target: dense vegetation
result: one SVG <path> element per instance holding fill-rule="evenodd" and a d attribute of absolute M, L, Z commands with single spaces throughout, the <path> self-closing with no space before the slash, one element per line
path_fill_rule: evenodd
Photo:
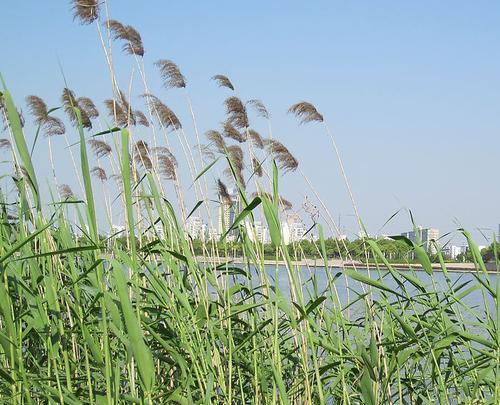
<path fill-rule="evenodd" d="M 420 244 L 406 242 L 406 247 L 424 268 L 431 282 L 424 282 L 416 272 L 394 270 L 384 254 L 384 242 L 366 238 L 358 243 L 364 254 L 376 260 L 371 270 L 329 268 L 326 260 L 331 255 L 348 256 L 348 250 L 335 251 L 330 241 L 324 241 L 322 225 L 316 224 L 320 238 L 313 246 L 320 259 L 325 261 L 326 288 L 318 288 L 313 270 L 294 265 L 293 260 L 303 256 L 305 244 L 285 246 L 279 224 L 286 204 L 279 193 L 280 174 L 297 169 L 298 163 L 282 143 L 251 133 L 245 107 L 236 96 L 226 100 L 229 128 L 224 139 L 210 132 L 209 162 L 195 161 L 188 147 L 184 160 L 200 170 L 191 174 L 199 202 L 193 212 L 209 204 L 230 204 L 230 197 L 220 179 L 215 202 L 206 186 L 221 163 L 238 190 L 243 206 L 231 230 L 238 232 L 243 265 L 230 264 L 231 248 L 222 234 L 220 244 L 207 243 L 200 247 L 207 261 L 196 261 L 196 250 L 182 225 L 188 215 L 177 171 L 181 164 L 155 137 L 168 131 L 184 142 L 185 133 L 175 113 L 152 95 L 147 102 L 150 119 L 131 106 L 111 75 L 115 91 L 108 103 L 114 125 L 97 133 L 91 129 L 99 114 L 89 99 L 77 98 L 69 88 L 63 91 L 62 106 L 77 139 L 78 167 L 74 177 L 82 182 L 83 198 L 75 197 L 68 185 L 58 185 L 59 196 L 44 202 L 28 144 L 35 143 L 39 132 L 47 135 L 50 154 L 50 137 L 65 134 L 64 122 L 38 98 L 27 98 L 38 132 L 32 133 L 25 127 L 5 82 L 2 89 L 0 112 L 6 123 L 6 136 L 0 142 L 12 171 L 8 189 L 0 192 L 0 398 L 3 403 L 21 404 L 210 403 L 343 403 L 347 404 L 426 403 L 498 403 L 500 399 L 499 373 L 500 339 L 500 279 L 486 270 L 483 258 L 467 232 L 463 231 L 477 270 L 472 281 L 453 281 L 439 252 L 444 282 L 436 281 L 428 256 Z M 112 20 L 102 24 L 101 6 L 96 0 L 74 1 L 75 15 L 81 22 L 104 27 L 142 67 L 144 48 L 137 30 Z M 109 200 L 95 190 L 107 179 L 103 164 L 109 164 L 120 186 L 115 207 L 126 219 L 126 230 L 116 237 L 100 238 L 99 212 L 110 208 Z M 244 220 L 252 223 L 259 212 L 265 219 L 273 241 L 271 247 L 252 242 Z M 186 81 L 174 63 L 159 62 L 160 72 L 169 88 L 186 88 Z M 298 103 L 290 111 L 304 122 L 323 122 L 323 117 L 310 103 Z M 258 157 L 253 147 L 261 142 L 266 164 L 245 164 L 239 143 L 247 148 L 251 163 Z M 147 122 L 154 149 L 145 141 L 134 138 L 139 121 Z M 215 80 L 228 89 L 234 88 L 228 78 L 219 74 Z M 284 271 L 289 285 L 283 290 L 276 281 Z M 339 285 L 347 285 L 347 303 L 340 298 Z M 276 264 L 266 268 L 263 261 L 271 252 Z M 473 293 L 481 299 L 471 307 L 467 299 Z M 267 112 L 261 103 L 253 103 L 265 118 Z M 106 136 L 113 140 L 114 149 L 106 143 Z M 255 196 L 248 191 L 254 180 Z M 278 260 L 287 265 L 280 271 Z"/>
<path fill-rule="evenodd" d="M 325 250 L 327 259 L 339 259 L 350 257 L 355 260 L 373 262 L 374 258 L 366 247 L 367 243 L 365 239 L 356 239 L 352 241 L 332 238 L 327 238 L 324 240 Z M 393 240 L 388 238 L 386 239 L 378 239 L 377 243 L 385 259 L 393 263 L 408 263 L 417 262 L 413 250 L 409 244 L 402 240 Z M 305 239 L 286 246 L 290 255 L 295 251 L 300 252 L 299 258 L 314 259 L 322 259 L 322 254 L 318 247 L 318 242 Z M 498 244 L 497 242 L 492 242 L 488 247 L 481 249 L 480 253 L 484 262 L 490 262 L 495 261 L 495 250 Z M 472 250 L 468 249 L 465 253 L 460 253 L 455 260 L 444 256 L 445 262 L 474 262 Z M 243 253 L 243 244 L 237 241 L 225 244 L 233 257 L 242 257 Z M 204 241 L 195 238 L 192 242 L 195 255 L 204 255 Z M 272 243 L 263 245 L 264 255 L 266 259 L 273 259 L 275 256 L 275 251 Z M 429 253 L 429 259 L 434 263 L 439 263 L 443 255 Z M 224 245 L 218 241 L 218 251 L 222 250 Z"/>

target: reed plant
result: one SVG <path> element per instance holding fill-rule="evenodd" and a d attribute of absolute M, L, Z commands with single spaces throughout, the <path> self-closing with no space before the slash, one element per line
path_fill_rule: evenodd
<path fill-rule="evenodd" d="M 77 96 L 67 86 L 62 92 L 61 105 L 50 109 L 40 96 L 29 95 L 26 100 L 36 132 L 31 134 L 3 78 L 0 101 L 5 137 L 0 140 L 1 165 L 11 171 L 0 193 L 0 401 L 13 404 L 223 403 L 342 404 L 496 404 L 500 402 L 499 366 L 500 348 L 500 279 L 488 270 L 468 231 L 460 230 L 469 243 L 476 270 L 467 280 L 450 274 L 436 244 L 441 267 L 436 271 L 422 245 L 405 239 L 424 272 L 411 267 L 399 271 L 387 261 L 376 240 L 364 236 L 364 247 L 376 263 L 370 268 L 332 266 L 326 253 L 323 230 L 314 211 L 312 228 L 320 235 L 315 243 L 323 268 L 303 266 L 300 244 L 288 246 L 279 223 L 292 204 L 280 194 L 280 182 L 291 180 L 300 162 L 282 142 L 272 136 L 269 111 L 260 100 L 241 101 L 230 78 L 219 73 L 212 80 L 230 95 L 224 102 L 227 114 L 220 130 L 207 130 L 203 145 L 189 96 L 187 101 L 196 134 L 189 134 L 174 111 L 151 93 L 144 71 L 145 46 L 137 29 L 109 17 L 106 1 L 76 0 L 72 2 L 76 21 L 95 25 L 110 69 L 112 96 L 105 103 L 109 119 L 103 118 L 90 98 Z M 230 205 L 240 206 L 233 224 L 222 224 L 221 244 L 203 240 L 204 258 L 196 257 L 184 222 L 203 208 L 215 228 L 214 212 Z M 75 182 L 81 183 L 82 196 L 57 181 L 57 168 L 50 139 L 71 132 L 78 141 L 66 146 L 75 156 Z M 122 49 L 139 65 L 144 94 L 125 94 L 119 88 L 112 61 L 113 41 L 121 41 Z M 37 148 L 47 139 L 53 177 L 50 200 L 44 201 L 28 140 Z M 186 88 L 186 79 L 173 61 L 164 58 L 154 64 L 167 89 Z M 264 217 L 275 253 L 272 262 L 265 261 L 263 245 L 256 239 L 255 218 Z M 324 122 L 314 104 L 303 102 L 291 106 L 289 111 L 304 123 Z M 268 123 L 269 135 L 263 138 L 251 125 L 253 112 Z M 231 255 L 230 237 L 239 239 L 244 254 L 238 264 Z M 364 231 L 336 144 L 331 137 L 360 227 Z M 326 225 L 334 232 L 337 225 L 320 199 Z M 190 171 L 192 188 L 184 189 L 179 172 Z M 194 192 L 197 203 L 189 210 L 184 193 Z M 120 218 L 126 228 L 102 233 Z M 237 189 L 237 200 L 228 190 L 228 181 Z M 143 102 L 146 113 L 130 105 Z M 321 286 L 318 272 L 328 281 Z"/>

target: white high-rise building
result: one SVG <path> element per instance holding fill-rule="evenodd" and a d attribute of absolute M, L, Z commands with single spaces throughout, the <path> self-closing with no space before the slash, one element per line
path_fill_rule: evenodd
<path fill-rule="evenodd" d="M 250 221 L 246 221 L 245 226 L 248 236 L 253 243 L 256 240 L 264 244 L 270 243 L 270 237 L 269 230 L 262 221 L 254 221 L 254 228 L 253 230 Z"/>
<path fill-rule="evenodd" d="M 451 259 L 456 259 L 460 254 L 465 253 L 466 253 L 468 247 L 464 246 L 446 245 L 442 250 L 444 256 Z"/>
<path fill-rule="evenodd" d="M 291 214 L 287 216 L 286 221 L 283 221 L 281 226 L 282 230 L 282 236 L 284 240 L 285 244 L 301 241 L 304 237 L 306 230 L 305 226 L 300 217 L 296 214 Z"/>
<path fill-rule="evenodd" d="M 203 240 L 204 238 L 203 232 L 204 228 L 204 224 L 202 218 L 197 216 L 192 216 L 187 220 L 186 227 L 186 231 L 192 239 L 199 239 Z"/>
<path fill-rule="evenodd" d="M 215 227 L 208 227 L 207 232 L 207 234 L 208 240 L 213 241 L 217 241 L 220 237 L 221 236 L 218 231 Z"/>
<path fill-rule="evenodd" d="M 433 254 L 436 253 L 436 248 L 432 242 L 433 241 L 437 241 L 439 238 L 439 230 L 434 228 L 424 228 L 420 226 L 417 229 L 409 232 L 402 233 L 401 235 L 406 237 L 415 243 L 421 243 L 424 249 L 428 252 Z"/>
<path fill-rule="evenodd" d="M 241 210 L 241 202 L 239 194 L 236 190 L 230 188 L 229 193 L 231 198 L 231 202 L 223 201 L 220 203 L 219 210 L 219 216 L 218 229 L 219 235 L 221 235 L 232 226 L 237 216 Z M 236 231 L 232 231 L 230 235 L 228 235 L 228 240 L 234 240 L 236 237 Z"/>

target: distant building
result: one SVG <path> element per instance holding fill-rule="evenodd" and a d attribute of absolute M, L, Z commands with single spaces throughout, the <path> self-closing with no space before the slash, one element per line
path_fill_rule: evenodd
<path fill-rule="evenodd" d="M 462 246 L 446 245 L 442 250 L 443 255 L 448 258 L 450 259 L 454 259 L 454 260 L 461 254 L 467 253 L 466 252 L 468 248 L 467 246 Z"/>
<path fill-rule="evenodd" d="M 202 218 L 197 216 L 192 216 L 187 220 L 186 225 L 186 231 L 192 239 L 197 239 L 204 240 L 204 233 L 203 235 L 204 228 L 204 224 Z"/>
<path fill-rule="evenodd" d="M 239 193 L 235 190 L 228 190 L 232 201 L 221 201 L 219 208 L 219 214 L 218 229 L 219 235 L 222 235 L 233 225 L 237 215 L 238 215 L 241 210 L 241 201 Z M 236 239 L 237 230 L 233 230 L 228 236 L 228 240 L 232 240 Z"/>
<path fill-rule="evenodd" d="M 207 231 L 207 234 L 208 240 L 213 241 L 217 241 L 220 237 L 221 236 L 216 228 L 212 227 L 209 227 Z"/>
<path fill-rule="evenodd" d="M 254 221 L 254 225 L 253 230 L 250 221 L 246 221 L 245 226 L 249 237 L 252 242 L 256 241 L 266 244 L 271 243 L 269 230 L 262 221 Z"/>
<path fill-rule="evenodd" d="M 281 223 L 282 232 L 282 236 L 284 240 L 285 244 L 301 241 L 304 237 L 307 230 L 303 222 L 300 217 L 296 214 L 288 214 L 286 220 Z"/>
<path fill-rule="evenodd" d="M 436 247 L 430 242 L 439 240 L 439 230 L 434 228 L 428 228 L 418 227 L 417 229 L 409 232 L 402 233 L 401 235 L 406 237 L 413 242 L 417 244 L 421 244 L 424 249 L 428 252 L 432 254 L 436 254 Z"/>

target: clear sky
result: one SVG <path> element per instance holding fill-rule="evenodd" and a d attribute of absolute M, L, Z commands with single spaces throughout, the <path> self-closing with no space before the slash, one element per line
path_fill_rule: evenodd
<path fill-rule="evenodd" d="M 461 225 L 473 230 L 480 227 L 490 234 L 498 229 L 500 193 L 497 181 L 500 144 L 500 3 L 496 1 L 211 1 L 155 1 L 109 0 L 111 17 L 136 27 L 144 39 L 146 72 L 151 86 L 185 122 L 186 133 L 196 144 L 182 91 L 162 89 L 152 62 L 160 58 L 173 59 L 188 79 L 188 87 L 201 132 L 217 127 L 224 117 L 222 102 L 229 94 L 209 80 L 212 75 L 222 73 L 230 76 L 241 99 L 261 98 L 272 114 L 273 134 L 288 146 L 334 215 L 350 233 L 356 228 L 349 202 L 330 143 L 321 125 L 314 124 L 299 126 L 297 120 L 286 112 L 290 104 L 303 100 L 313 101 L 335 134 L 360 211 L 369 232 L 399 233 L 412 227 L 408 215 L 403 211 L 380 232 L 380 228 L 395 211 L 412 209 L 418 224 L 440 228 L 441 232 L 453 231 Z M 27 94 L 41 95 L 51 107 L 57 105 L 64 84 L 59 63 L 71 88 L 79 95 L 91 97 L 103 110 L 102 100 L 111 97 L 111 86 L 95 26 L 81 26 L 73 20 L 69 1 L 26 1 L 2 0 L 0 69 L 19 106 Z M 305 195 L 313 197 L 299 173 L 285 175 L 282 180 L 283 194 L 299 208 Z M 70 162 L 62 140 L 55 141 L 58 178 L 73 185 Z M 126 89 L 135 64 L 130 56 L 120 55 L 118 43 L 114 51 L 120 85 Z M 40 147 L 34 156 L 37 167 L 47 165 L 46 149 Z M 135 68 L 134 83 L 140 95 L 139 77 Z M 264 133 L 266 125 L 259 121 L 254 126 Z M 26 136 L 32 140 L 34 131 L 29 125 Z M 49 176 L 49 170 L 40 169 L 40 173 Z M 474 232 L 481 245 L 479 232 Z"/>

